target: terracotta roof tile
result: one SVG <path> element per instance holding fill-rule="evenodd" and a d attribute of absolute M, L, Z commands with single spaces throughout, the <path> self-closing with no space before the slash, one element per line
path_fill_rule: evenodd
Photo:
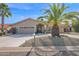
<path fill-rule="evenodd" d="M 13 25 L 11 24 L 4 24 L 4 29 L 6 29 L 10 26 L 13 27 Z M 0 25 L 0 30 L 2 27 L 0 23 Z"/>

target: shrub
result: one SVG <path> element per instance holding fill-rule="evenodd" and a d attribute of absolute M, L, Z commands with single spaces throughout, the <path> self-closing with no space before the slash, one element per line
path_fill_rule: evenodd
<path fill-rule="evenodd" d="M 12 34 L 16 34 L 17 33 L 17 29 L 16 28 L 12 28 L 11 30 Z"/>
<path fill-rule="evenodd" d="M 0 33 L 0 36 L 2 36 L 2 33 Z"/>
<path fill-rule="evenodd" d="M 75 32 L 79 32 L 79 24 L 77 24 L 73 27 Z"/>
<path fill-rule="evenodd" d="M 3 32 L 3 35 L 5 35 L 5 32 Z"/>

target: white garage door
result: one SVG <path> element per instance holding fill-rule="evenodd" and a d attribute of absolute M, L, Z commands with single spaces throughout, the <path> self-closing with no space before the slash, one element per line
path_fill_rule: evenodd
<path fill-rule="evenodd" d="M 22 33 L 27 34 L 33 34 L 34 32 L 34 28 L 32 27 L 21 27 L 18 29 L 18 33 L 21 33 L 24 34 Z"/>

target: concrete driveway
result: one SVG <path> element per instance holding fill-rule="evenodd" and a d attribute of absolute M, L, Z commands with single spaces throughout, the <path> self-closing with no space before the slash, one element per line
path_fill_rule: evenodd
<path fill-rule="evenodd" d="M 0 38 L 0 47 L 18 47 L 22 44 L 27 40 L 30 40 L 34 38 L 33 34 L 16 34 L 14 35 L 7 36 L 1 37 Z M 51 34 L 47 34 L 45 35 L 36 35 L 36 37 L 38 37 L 47 36 Z"/>
<path fill-rule="evenodd" d="M 20 34 L 16 34 L 18 35 L 13 35 L 2 37 L 0 37 L 0 47 L 17 47 L 25 42 L 25 41 L 33 38 L 33 35 Z"/>

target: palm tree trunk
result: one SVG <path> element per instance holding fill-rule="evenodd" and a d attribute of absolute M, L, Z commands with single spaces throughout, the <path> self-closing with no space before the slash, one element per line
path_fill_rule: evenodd
<path fill-rule="evenodd" d="M 4 31 L 4 16 L 2 16 L 2 34 Z"/>
<path fill-rule="evenodd" d="M 56 36 L 59 37 L 60 37 L 59 28 L 59 26 L 57 25 L 53 25 L 51 34 L 53 38 L 54 37 Z"/>

